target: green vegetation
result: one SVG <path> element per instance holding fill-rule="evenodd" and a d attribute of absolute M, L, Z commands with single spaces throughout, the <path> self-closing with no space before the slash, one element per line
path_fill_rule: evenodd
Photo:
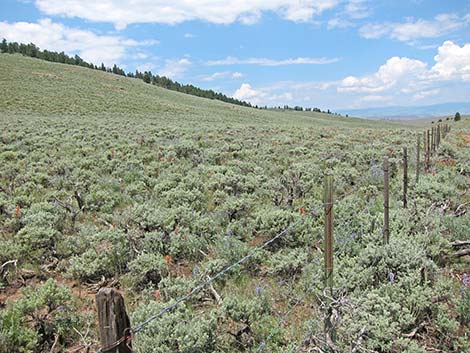
<path fill-rule="evenodd" d="M 127 75 L 123 69 L 114 64 L 112 68 L 106 67 L 103 63 L 99 66 L 87 62 L 77 55 L 71 57 L 62 52 L 61 53 L 45 50 L 40 50 L 34 43 L 26 44 L 12 42 L 8 42 L 4 38 L 0 45 L 0 53 L 16 54 L 18 53 L 25 56 L 52 62 L 84 67 L 92 69 L 143 80 L 143 82 L 179 92 L 205 98 L 218 100 L 232 104 L 248 107 L 253 107 L 250 103 L 236 99 L 214 91 L 201 89 L 190 84 L 183 85 L 166 77 L 157 75 L 153 75 L 151 71 L 139 72 L 137 69 L 135 73 L 128 72 Z M 320 108 L 305 108 L 298 106 L 290 107 L 286 104 L 283 108 L 279 107 L 274 107 L 270 109 L 321 112 Z M 268 109 L 268 107 L 258 107 L 256 104 L 255 108 L 264 109 Z M 326 113 L 331 114 L 329 109 Z"/>
<path fill-rule="evenodd" d="M 25 56 L 52 62 L 78 66 L 96 70 L 100 70 L 108 73 L 140 79 L 146 83 L 155 85 L 176 91 L 197 96 L 211 99 L 215 99 L 234 104 L 251 107 L 249 103 L 232 98 L 220 93 L 217 93 L 211 90 L 207 90 L 201 89 L 192 85 L 183 85 L 168 78 L 159 76 L 146 71 L 143 73 L 136 70 L 135 74 L 130 72 L 126 74 L 123 69 L 114 64 L 112 68 L 106 67 L 103 63 L 99 66 L 87 62 L 77 55 L 71 57 L 62 52 L 57 52 L 45 50 L 41 50 L 34 43 L 26 44 L 11 42 L 7 42 L 5 38 L 0 44 L 0 53 L 16 54 L 18 53 Z"/>
<path fill-rule="evenodd" d="M 84 291 L 105 285 L 119 287 L 124 293 L 134 326 L 168 305 L 205 280 L 298 220 L 302 220 L 291 231 L 213 284 L 222 301 L 218 303 L 210 289 L 202 291 L 137 334 L 132 342 L 136 352 L 254 352 L 268 336 L 264 352 L 293 352 L 315 346 L 325 351 L 335 351 L 321 340 L 327 299 L 323 290 L 322 244 L 323 232 L 322 197 L 324 172 L 334 174 L 336 196 L 347 195 L 335 204 L 335 274 L 336 352 L 346 352 L 359 345 L 358 351 L 397 352 L 425 352 L 430 348 L 451 352 L 468 352 L 470 294 L 468 257 L 455 257 L 452 241 L 470 241 L 468 209 L 470 139 L 468 118 L 457 122 L 432 161 L 432 172 L 420 176 L 419 183 L 410 182 L 409 209 L 401 208 L 401 149 L 407 144 L 410 156 L 409 170 L 414 173 L 416 134 L 423 131 L 415 126 L 347 118 L 314 112 L 256 110 L 182 94 L 118 75 L 3 53 L 0 57 L 0 125 L 2 129 L 0 151 L 0 288 L 11 298 L 0 311 L 0 346 L 10 352 L 49 352 L 56 341 L 56 349 L 76 347 L 79 343 L 97 348 L 95 319 L 86 314 L 92 304 L 85 300 L 77 306 L 72 286 Z M 382 246 L 382 160 L 387 153 L 391 166 L 391 237 L 388 246 Z M 280 315 L 298 302 L 296 310 L 279 326 Z M 21 295 L 17 289 L 25 284 L 30 287 Z"/>
<path fill-rule="evenodd" d="M 50 351 L 49 342 L 57 341 L 64 346 L 73 342 L 77 335 L 73 329 L 80 326 L 79 318 L 75 311 L 72 294 L 69 288 L 59 285 L 52 279 L 48 279 L 39 289 L 28 287 L 23 290 L 23 297 L 14 302 L 9 302 L 6 308 L 0 314 L 0 352 L 4 353 L 17 352 Z"/>
<path fill-rule="evenodd" d="M 458 112 L 457 112 L 454 117 L 454 121 L 460 121 L 461 119 L 461 114 Z"/>

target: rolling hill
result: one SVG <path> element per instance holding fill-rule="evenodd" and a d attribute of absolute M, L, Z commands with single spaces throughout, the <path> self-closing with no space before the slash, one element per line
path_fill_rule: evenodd
<path fill-rule="evenodd" d="M 92 116 L 98 115 L 125 115 L 129 117 L 151 118 L 165 124 L 179 121 L 187 125 L 213 124 L 218 125 L 235 125 L 239 124 L 287 126 L 292 125 L 310 127 L 330 126 L 359 127 L 371 127 L 398 126 L 388 123 L 367 121 L 314 112 L 305 112 L 261 110 L 233 105 L 214 100 L 204 99 L 146 84 L 140 80 L 76 66 L 48 62 L 15 54 L 0 54 L 0 75 L 2 84 L 0 88 L 0 112 L 57 115 Z"/>

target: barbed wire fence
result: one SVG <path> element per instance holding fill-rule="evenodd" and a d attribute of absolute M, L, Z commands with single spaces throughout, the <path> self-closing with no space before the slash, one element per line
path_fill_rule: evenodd
<path fill-rule="evenodd" d="M 254 248 L 245 256 L 231 265 L 222 270 L 215 275 L 211 277 L 201 284 L 192 289 L 189 293 L 179 298 L 173 303 L 167 306 L 154 315 L 148 318 L 136 326 L 127 329 L 126 334 L 124 335 L 118 340 L 104 347 L 99 348 L 95 353 L 101 353 L 116 347 L 128 341 L 132 340 L 133 335 L 143 330 L 148 325 L 165 314 L 172 311 L 181 304 L 200 292 L 214 282 L 238 266 L 250 259 L 260 251 L 276 241 L 280 238 L 288 234 L 292 229 L 305 221 L 305 217 L 301 217 L 276 235 L 261 245 Z"/>
<path fill-rule="evenodd" d="M 178 307 L 182 303 L 188 300 L 208 287 L 213 283 L 238 266 L 242 264 L 254 256 L 260 251 L 289 233 L 295 227 L 305 222 L 306 217 L 301 217 L 276 235 L 262 244 L 254 248 L 246 255 L 197 286 L 185 295 L 180 297 L 176 301 L 162 309 L 156 314 L 149 317 L 145 320 L 137 325 L 126 329 L 122 337 L 110 344 L 104 345 L 94 352 L 101 353 L 106 352 L 123 344 L 132 352 L 130 345 L 134 335 L 142 331 L 152 322 Z M 310 294 L 315 282 L 313 280 L 313 285 L 308 288 L 304 292 L 281 316 L 276 326 L 271 330 L 269 334 L 258 346 L 255 353 L 261 352 L 266 348 L 268 343 L 287 321 L 289 317 L 294 311 L 305 299 Z M 330 202 L 323 202 L 322 205 L 325 210 L 325 214 L 332 211 L 330 207 L 347 199 L 347 197 L 355 193 L 362 187 L 361 183 L 357 183 L 353 189 L 336 198 L 332 198 Z M 298 353 L 314 334 L 315 328 L 313 327 L 309 329 L 300 342 L 291 352 Z M 323 294 L 328 300 L 329 306 L 335 299 L 333 293 L 343 291 L 344 293 L 345 288 L 335 288 L 331 287 L 331 295 L 326 294 L 326 289 Z M 348 239 L 348 241 L 343 242 L 341 248 L 335 252 L 336 256 L 344 255 L 350 244 L 355 239 Z M 433 154 L 437 152 L 440 140 L 432 151 L 428 142 L 426 147 L 431 151 L 424 152 Z M 349 227 L 352 223 L 354 219 L 349 219 L 345 227 Z M 446 126 L 446 133 L 450 131 Z M 312 215 L 318 213 L 313 210 Z M 309 253 L 308 244 L 307 245 L 307 253 Z M 364 212 L 366 208 L 362 212 Z"/>

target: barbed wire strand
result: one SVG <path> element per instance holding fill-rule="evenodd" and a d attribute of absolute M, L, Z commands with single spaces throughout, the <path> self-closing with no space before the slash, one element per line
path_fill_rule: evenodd
<path fill-rule="evenodd" d="M 260 352 L 265 348 L 267 344 L 271 339 L 279 330 L 284 323 L 285 323 L 287 319 L 297 306 L 304 300 L 307 295 L 307 291 L 302 297 L 298 299 L 294 305 L 292 305 L 290 309 L 281 316 L 281 320 L 279 320 L 278 324 L 272 329 L 270 333 L 265 340 L 262 341 L 255 352 L 255 353 L 259 353 Z"/>
<path fill-rule="evenodd" d="M 266 345 L 274 335 L 286 321 L 287 319 L 296 307 L 312 292 L 315 286 L 316 280 L 320 279 L 320 274 L 315 274 L 313 278 L 312 285 L 307 288 L 302 295 L 289 310 L 284 313 L 281 317 L 281 319 L 278 323 L 272 330 L 266 339 L 262 341 L 255 352 L 256 353 L 260 353 L 266 346 Z M 303 271 L 307 271 L 307 266 L 304 266 Z"/>
<path fill-rule="evenodd" d="M 296 353 L 299 353 L 304 345 L 308 340 L 313 333 L 314 333 L 315 329 L 315 327 L 311 327 L 308 332 L 304 335 L 299 345 L 293 348 L 295 349 L 294 350 L 290 352 Z"/>
<path fill-rule="evenodd" d="M 198 286 L 194 288 L 187 294 L 179 298 L 172 304 L 159 311 L 158 313 L 146 319 L 146 320 L 129 330 L 131 335 L 138 333 L 153 321 L 176 308 L 180 304 L 200 292 L 206 287 L 239 265 L 243 263 L 252 257 L 258 252 L 271 244 L 275 241 L 288 233 L 291 229 L 304 222 L 305 218 L 303 217 L 291 224 L 286 228 L 268 241 L 250 251 L 247 255 L 218 273 L 217 274 Z M 102 347 L 94 353 L 102 353 L 104 349 L 114 348 L 123 342 L 130 339 L 126 334 L 114 343 L 104 348 Z"/>
<path fill-rule="evenodd" d="M 171 311 L 177 307 L 180 304 L 198 293 L 234 268 L 243 263 L 255 255 L 256 253 L 265 248 L 281 237 L 285 235 L 293 228 L 303 222 L 306 219 L 303 217 L 291 224 L 286 228 L 275 236 L 261 245 L 255 248 L 242 258 L 218 273 L 217 274 L 198 286 L 194 288 L 187 294 L 179 298 L 172 304 L 159 311 L 157 314 L 150 317 L 138 325 L 129 330 L 130 335 L 125 335 L 115 342 L 105 347 L 100 348 L 94 353 L 101 353 L 105 351 L 118 346 L 122 343 L 131 341 L 133 335 L 141 331 L 149 324 L 166 313 Z M 278 324 L 278 327 L 283 324 L 294 308 L 302 301 L 300 299 L 283 317 Z M 335 202 L 340 202 L 350 195 L 357 191 L 358 187 L 342 195 L 335 200 Z M 256 352 L 260 352 L 264 347 L 266 343 L 275 333 L 273 330 L 268 338 L 264 341 L 262 343 Z"/>

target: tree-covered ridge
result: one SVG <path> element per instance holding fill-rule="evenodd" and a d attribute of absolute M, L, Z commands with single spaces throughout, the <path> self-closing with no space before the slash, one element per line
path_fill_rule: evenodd
<path fill-rule="evenodd" d="M 8 42 L 4 38 L 0 45 L 0 52 L 13 54 L 18 53 L 23 55 L 48 61 L 80 66 L 92 69 L 99 70 L 124 76 L 141 79 L 147 83 L 155 85 L 172 90 L 200 97 L 211 99 L 215 99 L 229 103 L 249 107 L 253 107 L 250 103 L 236 99 L 214 91 L 201 89 L 190 84 L 184 85 L 170 79 L 164 76 L 153 75 L 151 71 L 147 71 L 141 72 L 136 69 L 135 73 L 129 72 L 127 73 L 121 68 L 114 63 L 113 68 L 107 67 L 102 62 L 100 66 L 84 61 L 78 54 L 72 57 L 62 52 L 58 52 L 46 50 L 42 50 L 33 43 L 27 44 L 12 42 Z"/>

